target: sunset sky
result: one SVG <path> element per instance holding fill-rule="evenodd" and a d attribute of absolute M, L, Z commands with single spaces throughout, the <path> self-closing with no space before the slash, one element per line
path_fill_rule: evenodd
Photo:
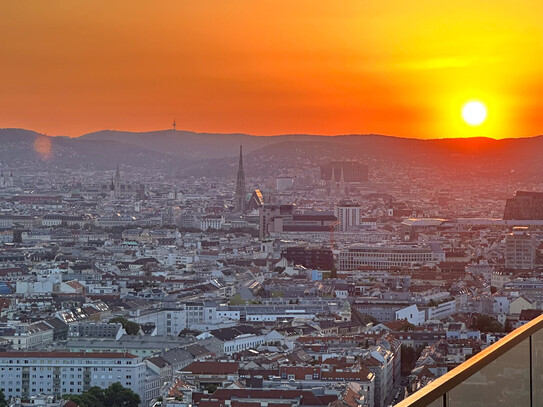
<path fill-rule="evenodd" d="M 543 135 L 543 2 L 539 0 L 410 0 L 341 0 L 250 0 L 140 1 L 59 0 L 53 1 L 1 1 L 0 79 L 0 127 L 21 127 L 48 134 L 75 136 L 103 129 L 143 131 L 169 128 L 175 115 L 178 129 L 205 132 L 242 132 L 260 135 L 291 133 L 331 134 L 372 133 L 424 138 L 484 136 L 499 138 Z M 488 118 L 481 126 L 469 126 L 461 120 L 462 105 L 471 100 L 479 100 L 487 106 Z"/>

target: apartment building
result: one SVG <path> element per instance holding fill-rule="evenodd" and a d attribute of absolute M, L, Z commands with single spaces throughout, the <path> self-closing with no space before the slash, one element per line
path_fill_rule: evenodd
<path fill-rule="evenodd" d="M 146 365 L 140 358 L 129 353 L 106 352 L 102 353 L 92 352 L 0 352 L 0 386 L 3 390 L 7 399 L 12 397 L 25 398 L 44 393 L 60 396 L 64 394 L 79 394 L 95 386 L 105 388 L 114 383 L 118 382 L 123 386 L 129 388 L 140 396 L 143 402 L 145 395 L 145 383 Z"/>

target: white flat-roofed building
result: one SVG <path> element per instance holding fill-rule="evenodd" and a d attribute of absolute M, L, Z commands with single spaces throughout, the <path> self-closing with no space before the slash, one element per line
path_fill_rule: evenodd
<path fill-rule="evenodd" d="M 397 245 L 393 246 L 381 245 L 363 245 L 357 244 L 346 248 L 339 253 L 339 269 L 347 271 L 356 269 L 362 267 L 371 267 L 381 269 L 386 269 L 398 267 L 411 267 L 415 265 L 420 265 L 428 263 L 437 263 L 445 261 L 445 254 L 441 247 L 436 244 L 422 245 Z"/>
<path fill-rule="evenodd" d="M 205 231 L 209 229 L 215 229 L 217 230 L 222 228 L 222 224 L 224 223 L 224 218 L 220 216 L 218 216 L 209 215 L 203 217 L 200 222 L 200 229 L 204 231 Z"/>
<path fill-rule="evenodd" d="M 0 352 L 0 386 L 4 391 L 6 398 L 27 398 L 40 394 L 52 394 L 59 397 L 64 394 L 80 394 L 94 386 L 105 388 L 116 382 L 140 395 L 141 401 L 145 403 L 145 385 L 146 365 L 140 358 L 129 353 L 101 352 Z"/>
<path fill-rule="evenodd" d="M 338 227 L 340 231 L 346 231 L 360 226 L 361 216 L 361 208 L 359 204 L 354 202 L 341 201 L 341 202 L 334 206 L 334 214 L 336 217 L 339 224 Z"/>

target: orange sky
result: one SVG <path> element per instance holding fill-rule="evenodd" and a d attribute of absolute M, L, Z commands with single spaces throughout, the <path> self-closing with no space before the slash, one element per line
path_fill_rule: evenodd
<path fill-rule="evenodd" d="M 500 138 L 543 135 L 543 1 L 539 0 L 378 0 L 227 0 L 167 1 L 71 0 L 37 1 L 5 1 L 0 3 L 0 127 L 22 127 L 49 134 L 74 136 L 102 129 L 141 131 L 169 128 L 175 115 L 179 129 L 215 132 L 244 132 L 253 134 L 306 133 L 324 134 L 373 133 L 426 138 L 484 136 Z M 489 116 L 484 125 L 470 128 L 460 120 L 462 103 L 476 98 L 487 105 Z"/>

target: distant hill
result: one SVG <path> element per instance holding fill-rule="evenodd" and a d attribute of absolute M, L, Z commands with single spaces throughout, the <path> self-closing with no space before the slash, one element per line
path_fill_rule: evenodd
<path fill-rule="evenodd" d="M 79 138 L 86 140 L 115 141 L 139 146 L 144 148 L 179 157 L 189 157 L 197 159 L 208 158 L 220 158 L 228 156 L 236 156 L 239 151 L 239 145 L 243 145 L 245 151 L 250 152 L 267 145 L 283 141 L 306 141 L 317 140 L 320 136 L 296 135 L 284 135 L 268 137 L 261 137 L 238 133 L 234 134 L 199 133 L 180 131 L 167 130 L 147 132 L 127 132 L 107 130 L 86 134 Z"/>
<path fill-rule="evenodd" d="M 136 133 L 106 130 L 84 135 L 79 139 L 88 140 L 113 141 L 132 144 L 143 148 L 177 156 L 200 159 L 205 158 L 219 158 L 238 155 L 238 145 L 242 145 L 247 153 L 272 145 L 279 145 L 289 151 L 295 142 L 297 146 L 303 145 L 306 152 L 318 152 L 317 148 L 298 143 L 309 143 L 329 147 L 335 145 L 334 149 L 350 155 L 362 155 L 405 157 L 435 157 L 455 155 L 460 156 L 478 156 L 483 157 L 497 155 L 503 157 L 513 153 L 533 158 L 534 151 L 543 151 L 543 137 L 523 138 L 514 138 L 499 140 L 484 138 L 433 139 L 427 140 L 379 135 L 349 135 L 327 136 L 301 134 L 269 136 L 264 137 L 239 134 L 196 133 L 192 132 L 168 130 Z"/>
<path fill-rule="evenodd" d="M 117 162 L 127 165 L 182 170 L 185 174 L 210 176 L 215 175 L 230 176 L 235 170 L 239 145 L 243 145 L 248 169 L 263 176 L 273 175 L 289 168 L 313 168 L 331 160 L 352 159 L 370 163 L 381 162 L 408 166 L 437 167 L 443 168 L 454 176 L 468 177 L 478 173 L 501 174 L 513 171 L 543 175 L 543 136 L 524 138 L 497 140 L 486 138 L 421 140 L 378 135 L 349 135 L 327 136 L 295 134 L 262 137 L 243 134 L 221 134 L 166 130 L 150 132 L 126 132 L 106 130 L 72 139 L 63 137 L 49 137 L 52 154 L 45 163 L 73 167 L 92 165 L 97 168 L 113 168 Z M 39 134 L 24 129 L 0 129 L 0 160 L 8 162 L 44 162 L 43 157 L 34 151 L 33 144 Z"/>
<path fill-rule="evenodd" d="M 44 136 L 32 131 L 21 129 L 0 129 L 0 161 L 3 166 L 27 166 L 36 164 L 50 166 L 56 166 L 68 168 L 85 168 L 108 169 L 116 168 L 117 163 L 134 167 L 165 168 L 179 169 L 192 165 L 193 161 L 189 159 L 180 160 L 171 156 L 130 144 L 107 140 L 100 141 L 81 139 L 82 138 L 52 137 Z"/>

